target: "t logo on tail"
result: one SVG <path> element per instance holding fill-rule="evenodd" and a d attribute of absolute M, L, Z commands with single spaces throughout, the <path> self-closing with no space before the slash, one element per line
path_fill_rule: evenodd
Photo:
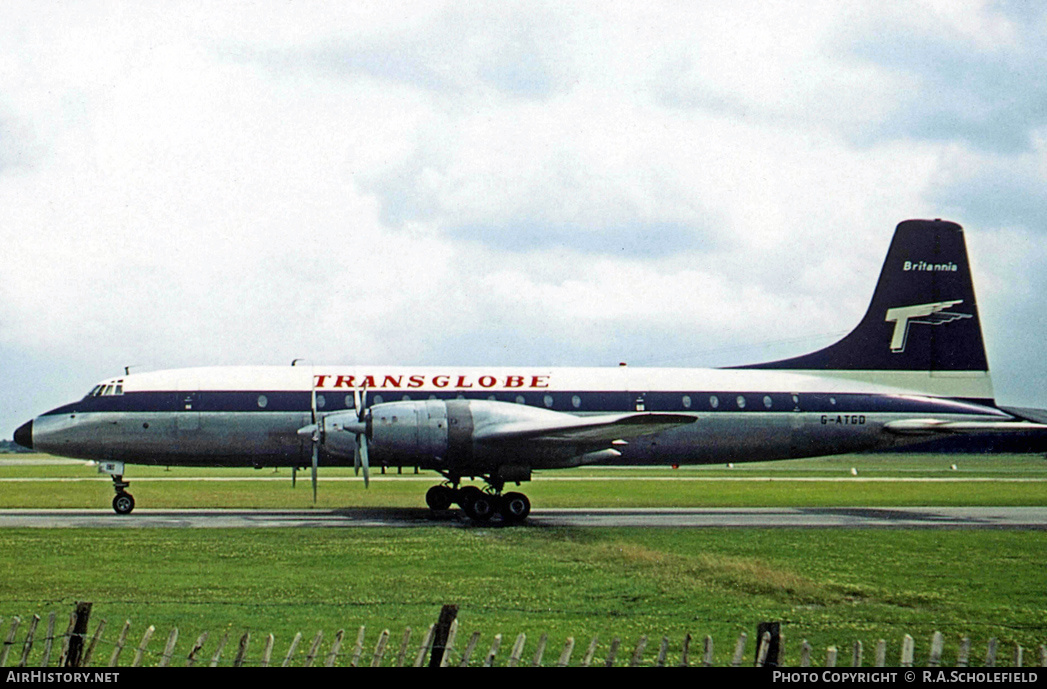
<path fill-rule="evenodd" d="M 945 310 L 963 302 L 963 300 L 953 300 L 955 301 L 939 302 L 887 309 L 885 321 L 895 323 L 891 345 L 891 352 L 896 353 L 904 352 L 908 333 L 909 325 L 915 323 L 934 325 L 939 325 L 966 318 L 971 318 L 973 314 L 953 313 L 940 313 Z"/>

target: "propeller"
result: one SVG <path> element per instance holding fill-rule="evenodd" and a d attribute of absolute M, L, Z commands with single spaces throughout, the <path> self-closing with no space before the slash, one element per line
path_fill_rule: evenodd
<path fill-rule="evenodd" d="M 321 440 L 320 433 L 321 435 L 320 425 L 317 412 L 317 397 L 314 376 L 311 394 L 311 413 L 313 429 L 312 442 L 311 475 L 313 494 L 313 499 L 314 505 L 317 501 L 318 462 L 319 460 L 319 448 Z"/>
<path fill-rule="evenodd" d="M 361 390 L 354 390 L 354 403 L 357 412 L 358 424 L 353 430 L 356 435 L 356 451 L 354 455 L 354 469 L 357 476 L 362 466 L 365 488 L 369 487 L 369 463 L 367 431 L 368 421 L 366 407 L 366 398 L 367 392 L 366 387 Z"/>

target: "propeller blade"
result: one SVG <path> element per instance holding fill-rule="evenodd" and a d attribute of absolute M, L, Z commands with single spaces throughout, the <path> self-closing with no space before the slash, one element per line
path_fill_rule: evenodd
<path fill-rule="evenodd" d="M 366 434 L 357 435 L 358 440 L 357 447 L 359 456 L 363 470 L 365 488 L 369 487 L 369 467 L 368 446 L 368 442 Z"/>
<path fill-rule="evenodd" d="M 313 447 L 311 472 L 313 495 L 313 502 L 316 503 L 317 499 L 317 478 L 318 464 L 319 444 L 314 442 Z"/>

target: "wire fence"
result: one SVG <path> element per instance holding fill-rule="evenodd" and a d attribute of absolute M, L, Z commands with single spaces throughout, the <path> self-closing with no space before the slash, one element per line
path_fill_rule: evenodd
<path fill-rule="evenodd" d="M 149 624 L 135 642 L 130 619 L 112 629 L 103 618 L 89 631 L 91 603 L 78 603 L 62 632 L 58 624 L 66 619 L 51 611 L 42 630 L 43 618 L 35 614 L 27 622 L 16 616 L 7 621 L 0 653 L 0 667 L 142 667 L 197 666 L 269 667 L 314 666 L 338 667 L 601 666 L 693 666 L 898 667 L 1047 666 L 1047 643 L 1030 650 L 1017 644 L 1005 649 L 992 637 L 976 650 L 969 637 L 960 637 L 955 654 L 943 658 L 944 636 L 935 631 L 920 655 L 913 636 L 905 634 L 897 658 L 889 658 L 887 641 L 879 638 L 868 653 L 861 641 L 816 650 L 804 639 L 788 654 L 786 638 L 777 623 L 760 623 L 753 644 L 745 632 L 720 649 L 709 635 L 701 638 L 688 634 L 676 644 L 669 637 L 643 635 L 629 646 L 616 636 L 606 644 L 596 636 L 583 646 L 570 636 L 561 649 L 550 649 L 546 633 L 529 647 L 526 633 L 508 637 L 498 634 L 481 645 L 481 632 L 460 633 L 456 606 L 444 606 L 437 621 L 418 637 L 409 626 L 395 638 L 387 628 L 368 640 L 366 627 L 359 627 L 355 640 L 342 628 L 328 639 L 321 629 L 309 640 L 299 631 L 284 651 L 276 653 L 274 635 L 245 633 L 232 639 L 227 631 L 208 647 L 209 632 L 200 633 L 187 651 L 176 653 L 180 630 L 172 628 L 161 646 L 154 626 Z"/>

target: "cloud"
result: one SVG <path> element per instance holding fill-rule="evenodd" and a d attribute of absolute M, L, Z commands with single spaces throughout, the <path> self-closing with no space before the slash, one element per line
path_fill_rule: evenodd
<path fill-rule="evenodd" d="M 473 99 L 484 93 L 527 99 L 544 98 L 567 87 L 571 80 L 569 59 L 565 51 L 563 22 L 568 16 L 540 4 L 505 3 L 494 6 L 478 2 L 450 6 L 424 13 L 424 23 L 416 16 L 385 33 L 359 36 L 350 41 L 326 37 L 313 46 L 286 48 L 259 48 L 251 46 L 222 50 L 227 55 L 234 55 L 282 73 L 309 73 L 335 79 L 366 77 L 380 81 L 398 83 L 446 97 Z"/>
<path fill-rule="evenodd" d="M 1031 145 L 1031 150 L 1011 155 L 986 155 L 957 151 L 946 157 L 941 176 L 934 186 L 930 194 L 943 209 L 948 209 L 966 221 L 987 228 L 1022 227 L 1041 234 L 1047 229 L 1047 143 L 1047 129 L 1037 134 Z"/>
<path fill-rule="evenodd" d="M 962 10 L 944 21 L 930 22 L 926 13 L 890 17 L 887 27 L 855 37 L 851 49 L 853 56 L 912 83 L 888 117 L 865 132 L 866 141 L 902 137 L 936 141 L 957 141 L 981 150 L 1010 154 L 1030 150 L 1037 131 L 1047 125 L 1047 113 L 1042 106 L 1047 98 L 1047 85 L 1034 76 L 1047 70 L 1047 58 L 1042 49 L 1047 33 L 1043 12 L 1014 3 L 1000 3 Z"/>

